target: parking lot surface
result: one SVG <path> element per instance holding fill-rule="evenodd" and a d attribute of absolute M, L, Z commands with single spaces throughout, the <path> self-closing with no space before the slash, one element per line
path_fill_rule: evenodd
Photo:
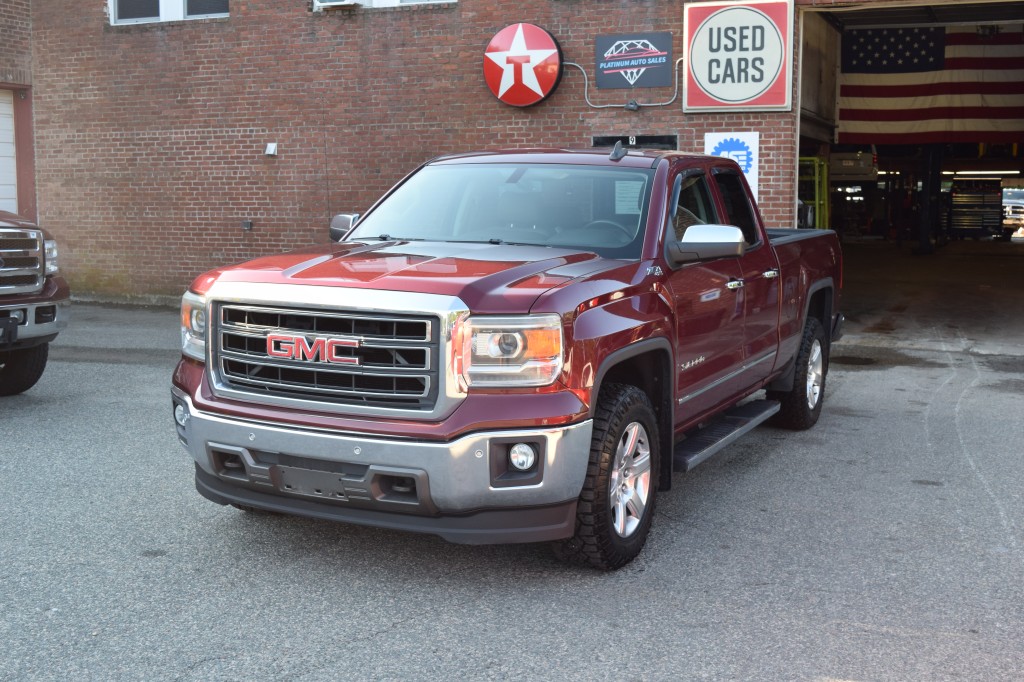
<path fill-rule="evenodd" d="M 192 462 L 177 441 L 171 419 L 170 374 L 179 354 L 176 310 L 77 303 L 70 327 L 51 348 L 51 363 L 39 385 L 22 395 L 0 400 L 0 678 L 17 680 L 478 680 L 1018 680 L 1024 678 L 1024 388 L 1024 251 L 1011 245 L 953 244 L 925 259 L 882 243 L 847 246 L 847 338 L 835 346 L 822 417 L 816 428 L 798 434 L 763 426 L 674 484 L 660 499 L 652 535 L 639 559 L 614 574 L 559 564 L 544 545 L 464 547 L 423 536 L 265 514 L 249 514 L 208 502 L 194 491 Z"/>

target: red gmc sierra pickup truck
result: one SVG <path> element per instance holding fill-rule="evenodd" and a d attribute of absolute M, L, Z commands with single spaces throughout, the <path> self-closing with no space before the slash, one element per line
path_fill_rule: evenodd
<path fill-rule="evenodd" d="M 24 218 L 8 212 L 0 211 L 0 397 L 19 394 L 34 386 L 41 377 L 47 364 L 49 344 L 67 324 L 70 293 L 68 286 L 59 273 L 56 243 L 49 234 Z"/>
<path fill-rule="evenodd" d="M 794 429 L 811 428 L 822 408 L 830 346 L 840 335 L 841 250 L 833 231 L 766 230 L 740 168 L 728 159 L 669 152 L 630 151 L 615 150 L 528 150 L 451 155 L 427 162 L 389 191 L 363 216 L 342 213 L 331 222 L 331 244 L 218 269 L 197 277 L 182 300 L 182 359 L 173 375 L 172 400 L 178 436 L 195 460 L 196 486 L 202 495 L 220 504 L 434 534 L 461 544 L 553 541 L 557 555 L 605 569 L 619 568 L 640 553 L 652 522 L 656 495 L 669 489 L 674 471 L 687 471 L 763 421 Z"/>

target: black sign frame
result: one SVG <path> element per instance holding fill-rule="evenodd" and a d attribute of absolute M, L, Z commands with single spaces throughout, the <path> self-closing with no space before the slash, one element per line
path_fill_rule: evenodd
<path fill-rule="evenodd" d="M 673 86 L 674 63 L 673 58 L 673 34 L 669 32 L 650 32 L 646 33 L 616 34 L 597 36 L 595 40 L 595 84 L 598 89 L 625 89 L 667 87 Z"/>

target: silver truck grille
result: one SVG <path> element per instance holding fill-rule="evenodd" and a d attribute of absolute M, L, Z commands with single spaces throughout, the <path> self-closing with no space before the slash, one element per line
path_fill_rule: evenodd
<path fill-rule="evenodd" d="M 34 230 L 0 229 L 0 294 L 35 293 L 41 291 L 44 283 L 44 247 L 42 233 Z"/>
<path fill-rule="evenodd" d="M 305 400 L 342 405 L 430 411 L 437 400 L 439 343 L 436 323 L 427 317 L 381 315 L 217 303 L 213 309 L 216 325 L 213 332 L 217 341 L 213 350 L 213 366 L 221 384 L 232 390 L 271 397 Z"/>

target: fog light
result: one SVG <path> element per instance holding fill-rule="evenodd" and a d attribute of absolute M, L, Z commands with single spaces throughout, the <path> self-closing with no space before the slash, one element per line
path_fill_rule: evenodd
<path fill-rule="evenodd" d="M 189 419 L 189 413 L 183 404 L 176 404 L 174 410 L 174 417 L 176 422 L 179 426 L 184 427 Z"/>
<path fill-rule="evenodd" d="M 517 443 L 509 451 L 509 461 L 512 467 L 518 471 L 529 471 L 534 465 L 537 457 L 535 449 L 530 445 L 523 443 Z"/>

